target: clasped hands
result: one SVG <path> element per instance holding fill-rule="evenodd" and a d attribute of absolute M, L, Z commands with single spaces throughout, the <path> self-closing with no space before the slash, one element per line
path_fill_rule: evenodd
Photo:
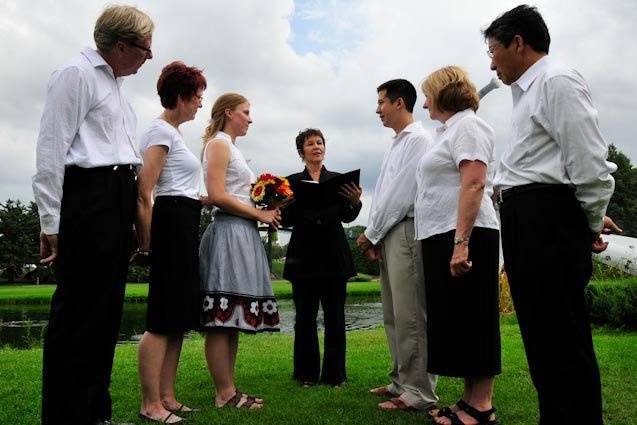
<path fill-rule="evenodd" d="M 357 246 L 359 247 L 367 259 L 367 260 L 371 262 L 382 261 L 380 247 L 371 243 L 364 233 L 361 233 L 356 241 Z"/>

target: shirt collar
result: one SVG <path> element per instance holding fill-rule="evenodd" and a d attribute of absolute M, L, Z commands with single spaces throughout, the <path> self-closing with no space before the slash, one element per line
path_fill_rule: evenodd
<path fill-rule="evenodd" d="M 526 92 L 535 79 L 540 75 L 547 69 L 550 64 L 550 61 L 548 55 L 545 55 L 526 70 L 519 79 L 512 84 L 516 86 L 523 91 Z"/>
<path fill-rule="evenodd" d="M 422 125 L 419 121 L 415 121 L 408 125 L 393 137 L 395 142 L 402 138 L 405 135 L 409 133 L 415 132 L 420 130 L 423 129 Z"/>
<path fill-rule="evenodd" d="M 466 110 L 460 111 L 456 113 L 452 116 L 442 125 L 436 128 L 436 133 L 439 135 L 445 132 L 445 131 L 463 118 L 470 115 L 476 115 L 472 108 L 467 108 Z"/>
<path fill-rule="evenodd" d="M 85 47 L 81 54 L 84 55 L 92 66 L 96 68 L 100 67 L 104 67 L 108 70 L 110 74 L 114 76 L 112 68 L 97 51 L 89 47 Z"/>

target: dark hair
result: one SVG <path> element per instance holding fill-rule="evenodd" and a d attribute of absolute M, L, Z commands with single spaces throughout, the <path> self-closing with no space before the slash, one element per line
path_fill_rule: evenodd
<path fill-rule="evenodd" d="M 160 97 L 161 103 L 164 108 L 171 109 L 175 108 L 177 104 L 177 100 L 179 96 L 184 100 L 189 100 L 196 94 L 199 89 L 205 89 L 207 85 L 206 80 L 201 70 L 195 67 L 188 67 L 182 62 L 178 61 L 174 61 L 163 68 L 161 73 L 157 82 L 157 92 Z"/>
<path fill-rule="evenodd" d="M 377 92 L 379 93 L 384 90 L 387 96 L 393 104 L 398 98 L 402 98 L 408 112 L 412 113 L 417 97 L 417 93 L 415 87 L 408 81 L 404 79 L 395 79 L 386 82 L 377 87 Z"/>
<path fill-rule="evenodd" d="M 304 144 L 307 138 L 314 136 L 319 136 L 322 140 L 325 146 L 325 139 L 322 133 L 319 129 L 307 128 L 307 129 L 300 131 L 295 140 L 297 150 L 300 156 L 302 157 Z"/>
<path fill-rule="evenodd" d="M 550 36 L 548 28 L 537 8 L 526 5 L 521 5 L 508 11 L 501 15 L 495 20 L 482 32 L 485 39 L 492 38 L 501 43 L 504 47 L 508 47 L 515 36 L 520 35 L 526 44 L 530 45 L 537 52 L 549 53 L 550 40 Z"/>

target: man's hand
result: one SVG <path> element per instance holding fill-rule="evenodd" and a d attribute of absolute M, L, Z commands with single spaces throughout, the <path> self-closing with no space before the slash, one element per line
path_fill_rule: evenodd
<path fill-rule="evenodd" d="M 368 239 L 364 233 L 361 233 L 356 241 L 357 245 L 361 250 L 367 259 L 367 260 L 371 262 L 382 261 L 380 247 L 373 245 L 369 239 Z"/>
<path fill-rule="evenodd" d="M 54 263 L 58 255 L 58 234 L 47 235 L 43 233 L 40 233 L 40 263 L 44 265 L 48 265 Z"/>
<path fill-rule="evenodd" d="M 368 250 L 364 252 L 364 254 L 368 261 L 373 262 L 382 262 L 382 260 L 381 251 L 379 246 L 374 246 L 372 245 Z"/>
<path fill-rule="evenodd" d="M 357 239 L 356 242 L 357 246 L 361 249 L 361 251 L 365 252 L 370 249 L 373 245 L 369 240 L 364 233 L 361 233 Z"/>
<path fill-rule="evenodd" d="M 592 252 L 596 253 L 600 253 L 604 251 L 608 246 L 608 242 L 603 241 L 600 234 L 619 234 L 623 233 L 623 230 L 617 226 L 611 218 L 607 216 L 604 216 L 603 221 L 603 226 L 602 231 L 593 234 L 593 239 L 591 247 Z"/>
<path fill-rule="evenodd" d="M 603 221 L 603 228 L 601 232 L 603 234 L 619 234 L 623 233 L 623 230 L 617 226 L 617 225 L 610 217 L 606 216 L 604 216 Z"/>

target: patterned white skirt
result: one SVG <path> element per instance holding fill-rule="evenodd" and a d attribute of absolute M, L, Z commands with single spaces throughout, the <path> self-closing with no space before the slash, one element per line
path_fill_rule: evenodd
<path fill-rule="evenodd" d="M 199 250 L 201 289 L 201 324 L 204 329 L 236 329 L 247 332 L 279 331 L 279 314 L 270 279 L 270 273 L 264 248 L 255 221 L 224 213 L 217 213 L 214 220 L 207 228 L 202 238 Z"/>

